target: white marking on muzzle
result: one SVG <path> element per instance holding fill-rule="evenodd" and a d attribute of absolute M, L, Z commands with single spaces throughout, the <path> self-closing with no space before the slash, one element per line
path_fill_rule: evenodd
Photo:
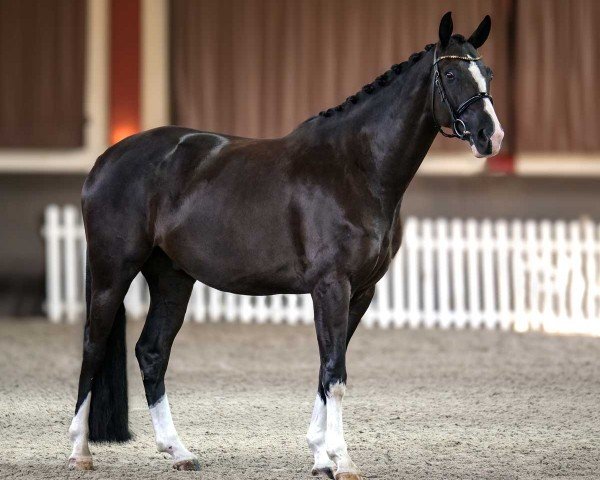
<path fill-rule="evenodd" d="M 492 151 L 490 155 L 484 155 L 478 152 L 475 145 L 470 145 L 475 156 L 479 158 L 486 157 L 490 157 L 495 155 L 499 152 L 502 142 L 504 136 L 504 132 L 496 115 L 493 105 L 489 98 L 483 99 L 484 105 L 484 110 L 490 117 L 494 126 L 494 132 L 491 137 Z M 478 87 L 480 92 L 487 92 L 487 87 L 485 79 L 482 74 L 478 65 L 474 62 L 470 62 L 469 69 Z"/>

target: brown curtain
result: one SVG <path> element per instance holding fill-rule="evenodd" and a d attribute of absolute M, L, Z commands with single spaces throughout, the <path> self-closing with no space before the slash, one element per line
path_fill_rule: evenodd
<path fill-rule="evenodd" d="M 543 151 L 600 152 L 600 95 L 598 85 L 600 74 L 600 0 L 528 0 L 518 2 L 515 58 L 516 62 L 515 106 L 517 146 L 519 152 Z"/>
<path fill-rule="evenodd" d="M 85 0 L 0 0 L 0 147 L 77 147 L 82 145 L 83 127 L 84 42 Z"/>
<path fill-rule="evenodd" d="M 306 118 L 341 102 L 390 67 L 437 40 L 439 21 L 446 11 L 453 10 L 455 32 L 470 35 L 487 12 L 493 17 L 492 37 L 481 50 L 487 63 L 496 71 L 492 91 L 500 120 L 508 113 L 507 79 L 509 74 L 507 48 L 511 0 L 400 1 L 396 0 L 171 0 L 171 75 L 173 119 L 175 123 L 202 129 L 254 137 L 270 137 L 286 134 Z M 461 143 L 440 138 L 435 142 L 438 149 L 465 149 Z"/>

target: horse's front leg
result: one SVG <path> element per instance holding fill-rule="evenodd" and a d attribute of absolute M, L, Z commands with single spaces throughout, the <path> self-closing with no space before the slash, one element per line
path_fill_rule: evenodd
<path fill-rule="evenodd" d="M 321 380 L 323 376 L 323 366 L 322 364 L 319 371 L 318 390 L 313 409 L 311 420 L 307 434 L 307 441 L 315 460 L 312 470 L 312 474 L 316 476 L 319 475 L 333 478 L 333 473 L 335 469 L 335 464 L 329 457 L 326 450 L 327 415 L 325 391 Z M 374 295 L 375 289 L 374 285 L 353 295 L 350 302 L 348 319 L 347 338 L 347 345 L 368 308 Z M 324 352 L 321 352 L 321 358 L 323 359 Z"/>
<path fill-rule="evenodd" d="M 313 415 L 313 433 L 321 431 L 324 422 L 326 427 L 324 444 L 326 454 L 335 466 L 334 480 L 358 480 L 362 477 L 349 456 L 343 434 L 342 411 L 342 400 L 345 392 L 346 376 L 345 358 L 348 330 L 348 319 L 351 293 L 348 278 L 333 275 L 323 279 L 312 292 L 315 314 L 315 322 L 321 358 L 320 398 L 318 397 Z M 325 404 L 325 416 L 319 403 L 319 398 Z M 322 448 L 322 444 L 317 441 L 312 445 Z M 316 462 L 324 458 L 315 456 Z M 329 473 L 325 470 L 319 473 Z"/>

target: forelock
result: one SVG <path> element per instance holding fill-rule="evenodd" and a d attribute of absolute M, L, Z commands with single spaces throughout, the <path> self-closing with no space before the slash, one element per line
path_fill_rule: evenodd
<path fill-rule="evenodd" d="M 461 34 L 456 34 L 451 37 L 451 40 L 448 46 L 445 50 L 445 54 L 449 54 L 466 55 L 476 56 L 477 51 Z"/>

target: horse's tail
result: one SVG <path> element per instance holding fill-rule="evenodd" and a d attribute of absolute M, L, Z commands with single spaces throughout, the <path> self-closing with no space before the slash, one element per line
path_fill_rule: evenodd
<path fill-rule="evenodd" d="M 123 442 L 132 438 L 128 426 L 128 402 L 126 364 L 126 341 L 125 336 L 126 324 L 125 309 L 122 303 L 119 308 L 106 344 L 105 356 L 102 365 L 92 379 L 91 402 L 89 416 L 89 440 L 100 442 Z M 89 259 L 86 263 L 86 309 L 89 320 L 91 295 L 91 281 Z"/>

